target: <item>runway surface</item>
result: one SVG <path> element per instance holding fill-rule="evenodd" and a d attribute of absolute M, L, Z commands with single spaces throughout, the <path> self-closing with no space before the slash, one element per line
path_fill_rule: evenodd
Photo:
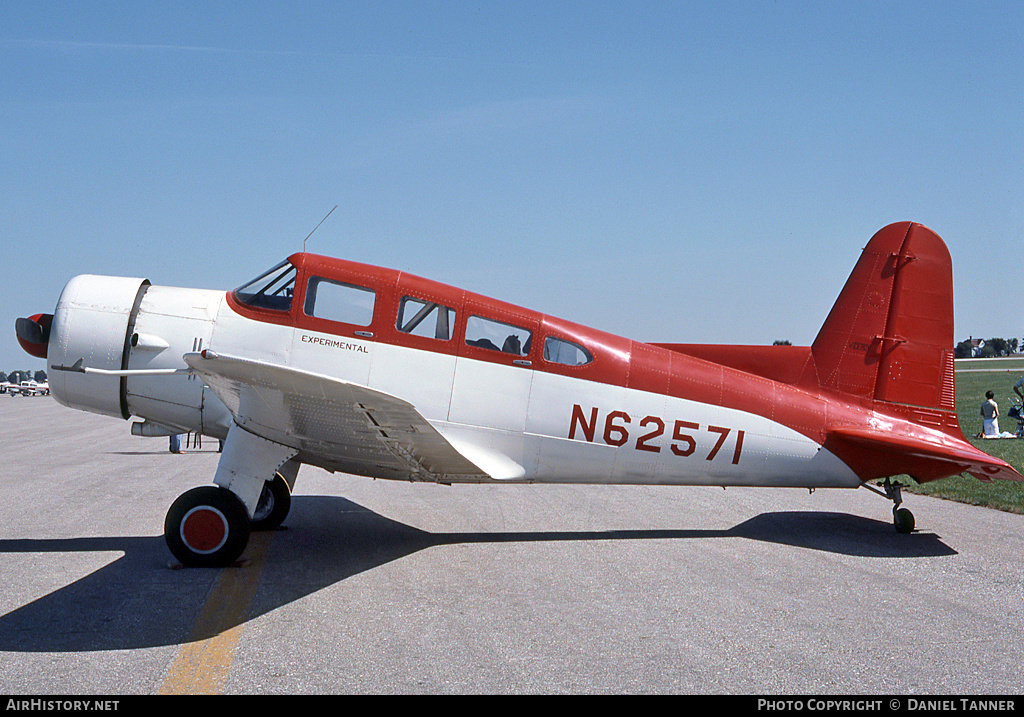
<path fill-rule="evenodd" d="M 0 694 L 315 693 L 449 693 L 1016 694 L 1021 693 L 1024 517 L 909 494 L 904 502 L 917 517 L 918 532 L 905 537 L 894 533 L 889 502 L 865 490 L 801 490 L 646 487 L 444 486 L 386 482 L 301 468 L 286 529 L 253 537 L 241 568 L 175 570 L 161 534 L 165 511 L 180 492 L 212 481 L 218 455 L 215 441 L 184 455 L 170 455 L 167 440 L 131 437 L 128 422 L 64 409 L 49 398 L 12 398 L 0 397 L 0 576 Z"/>

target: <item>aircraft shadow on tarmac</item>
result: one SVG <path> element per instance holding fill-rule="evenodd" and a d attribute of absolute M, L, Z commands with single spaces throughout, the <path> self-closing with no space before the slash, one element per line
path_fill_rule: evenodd
<path fill-rule="evenodd" d="M 255 599 L 244 622 L 360 573 L 431 547 L 461 544 L 649 540 L 693 541 L 726 538 L 739 538 L 870 558 L 942 557 L 957 554 L 934 534 L 896 535 L 890 523 L 845 514 L 822 512 L 782 512 L 762 514 L 727 530 L 642 530 L 469 533 L 429 533 L 387 518 L 343 498 L 320 496 L 295 496 L 287 524 L 291 528 L 274 533 Z M 0 540 L 0 554 L 29 553 L 122 552 L 122 556 L 91 574 L 0 617 L 0 652 L 64 652 L 130 649 L 178 644 L 213 636 L 194 633 L 193 626 L 221 570 L 168 570 L 170 558 L 162 536 L 19 540 Z M 253 569 L 244 565 L 229 570 Z"/>

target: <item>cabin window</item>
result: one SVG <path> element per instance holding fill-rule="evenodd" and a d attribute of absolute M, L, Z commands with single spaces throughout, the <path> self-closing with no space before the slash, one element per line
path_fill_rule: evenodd
<path fill-rule="evenodd" d="M 543 356 L 546 361 L 569 366 L 582 366 L 588 364 L 593 360 L 593 356 L 586 349 L 579 345 L 569 341 L 551 336 L 545 339 Z"/>
<path fill-rule="evenodd" d="M 422 337 L 444 340 L 450 340 L 455 320 L 455 310 L 439 304 L 406 296 L 401 301 L 398 314 L 397 327 L 399 331 Z"/>
<path fill-rule="evenodd" d="M 310 278 L 306 289 L 304 310 L 306 315 L 338 322 L 361 326 L 368 326 L 372 323 L 375 300 L 375 292 L 370 289 L 314 276 Z"/>
<path fill-rule="evenodd" d="M 521 357 L 529 354 L 532 337 L 532 332 L 524 328 L 476 316 L 470 316 L 467 321 L 466 334 L 466 343 L 470 345 L 510 354 Z"/>
<path fill-rule="evenodd" d="M 280 311 L 288 311 L 291 306 L 296 276 L 296 267 L 285 261 L 235 290 L 234 295 L 239 302 L 255 307 Z"/>

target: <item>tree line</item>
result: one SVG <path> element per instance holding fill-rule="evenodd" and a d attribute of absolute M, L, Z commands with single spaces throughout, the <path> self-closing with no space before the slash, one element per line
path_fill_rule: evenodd
<path fill-rule="evenodd" d="M 47 381 L 47 376 L 46 372 L 41 370 L 33 371 L 14 371 L 8 374 L 0 371 L 0 383 L 7 382 L 16 384 L 28 380 L 34 380 L 41 383 Z"/>
<path fill-rule="evenodd" d="M 988 358 L 1006 356 L 1018 353 L 1019 344 L 1018 339 L 991 338 L 987 339 L 975 339 L 973 337 L 957 344 L 955 348 L 955 358 Z"/>

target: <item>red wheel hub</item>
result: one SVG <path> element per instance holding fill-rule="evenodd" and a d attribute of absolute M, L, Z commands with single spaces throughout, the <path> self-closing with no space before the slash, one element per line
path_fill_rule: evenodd
<path fill-rule="evenodd" d="M 198 506 L 187 512 L 180 525 L 180 536 L 187 547 L 194 552 L 201 554 L 211 553 L 223 546 L 227 540 L 229 531 L 227 519 L 221 511 L 209 506 Z"/>

